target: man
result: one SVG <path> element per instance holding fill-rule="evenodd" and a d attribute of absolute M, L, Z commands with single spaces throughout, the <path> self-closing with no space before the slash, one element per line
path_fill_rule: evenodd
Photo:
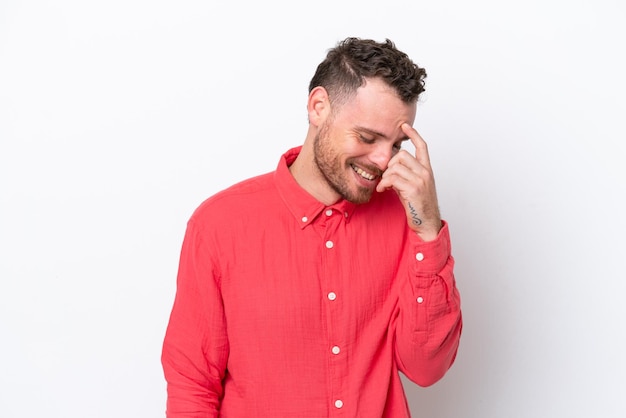
<path fill-rule="evenodd" d="M 412 126 L 426 73 L 391 43 L 349 37 L 330 50 L 311 80 L 307 105 L 309 126 L 303 145 L 287 151 L 281 158 L 276 171 L 241 182 L 209 198 L 191 215 L 182 247 L 176 296 L 164 342 L 162 360 L 168 386 L 167 417 L 260 417 L 410 417 L 399 371 L 422 387 L 435 383 L 445 374 L 455 359 L 462 327 L 459 295 L 455 284 L 447 223 L 441 220 L 427 146 Z M 401 149 L 402 141 L 412 141 L 416 155 Z"/>

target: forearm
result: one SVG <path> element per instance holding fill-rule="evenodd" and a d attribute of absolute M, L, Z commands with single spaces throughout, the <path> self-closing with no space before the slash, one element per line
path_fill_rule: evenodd
<path fill-rule="evenodd" d="M 223 392 L 221 384 L 221 372 L 216 368 L 211 366 L 198 341 L 190 332 L 194 331 L 186 324 L 181 323 L 172 317 L 164 341 L 162 355 L 162 363 L 164 374 L 167 384 L 167 418 L 194 418 L 217 417 L 219 413 L 220 399 Z"/>
<path fill-rule="evenodd" d="M 454 361 L 458 348 L 462 326 L 460 299 L 453 272 L 455 262 L 450 254 L 450 244 L 446 223 L 435 240 L 430 242 L 412 242 L 411 247 L 413 260 L 408 264 L 408 279 L 404 282 L 399 295 L 399 313 L 396 326 L 396 354 L 399 367 L 408 378 L 422 386 L 428 386 L 442 378 Z"/>
<path fill-rule="evenodd" d="M 178 275 L 176 295 L 163 344 L 162 364 L 167 386 L 167 418 L 194 418 L 217 417 L 223 392 L 222 381 L 224 377 L 229 350 L 219 286 L 218 277 L 201 233 L 200 235 L 190 223 L 182 248 Z"/>

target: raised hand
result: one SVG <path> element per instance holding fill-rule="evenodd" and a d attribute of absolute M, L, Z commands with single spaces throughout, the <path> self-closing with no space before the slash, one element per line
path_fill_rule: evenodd
<path fill-rule="evenodd" d="M 392 157 L 376 189 L 380 192 L 392 187 L 397 193 L 405 208 L 409 227 L 417 233 L 423 240 L 428 241 L 435 239 L 442 226 L 438 204 L 435 184 L 426 143 L 414 128 L 406 123 L 401 126 L 403 131 L 415 146 L 415 156 L 411 155 L 408 151 L 402 150 Z"/>

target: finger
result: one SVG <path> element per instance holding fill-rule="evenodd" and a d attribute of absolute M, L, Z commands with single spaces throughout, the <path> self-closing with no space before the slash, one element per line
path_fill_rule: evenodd
<path fill-rule="evenodd" d="M 408 136 L 415 148 L 415 157 L 419 162 L 425 166 L 430 168 L 430 162 L 427 145 L 423 138 L 419 134 L 414 128 L 407 123 L 403 123 L 402 128 L 403 132 Z"/>
<path fill-rule="evenodd" d="M 403 168 L 412 172 L 420 176 L 428 175 L 430 172 L 430 167 L 425 166 L 406 150 L 401 150 L 391 159 L 388 165 L 386 172 L 391 172 L 398 169 Z"/>
<path fill-rule="evenodd" d="M 403 177 L 409 177 L 422 174 L 426 168 L 421 165 L 419 161 L 407 151 L 403 150 L 396 154 L 390 162 L 383 176 L 393 175 L 391 174 L 399 175 Z"/>
<path fill-rule="evenodd" d="M 388 188 L 393 188 L 399 191 L 404 189 L 408 190 L 407 185 L 417 185 L 423 183 L 422 176 L 427 176 L 429 171 L 419 164 L 408 152 L 404 151 L 405 155 L 405 159 L 399 158 L 389 165 L 388 169 L 384 173 L 378 185 L 377 189 L 379 192 Z M 397 154 L 394 158 L 398 157 Z"/>

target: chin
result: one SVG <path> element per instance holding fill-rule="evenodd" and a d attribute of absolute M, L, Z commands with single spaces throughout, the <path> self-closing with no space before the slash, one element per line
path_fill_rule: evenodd
<path fill-rule="evenodd" d="M 357 204 L 363 204 L 369 202 L 371 199 L 373 192 L 372 190 L 369 190 L 358 193 L 354 193 L 349 196 L 344 196 L 344 198 L 352 203 Z"/>

